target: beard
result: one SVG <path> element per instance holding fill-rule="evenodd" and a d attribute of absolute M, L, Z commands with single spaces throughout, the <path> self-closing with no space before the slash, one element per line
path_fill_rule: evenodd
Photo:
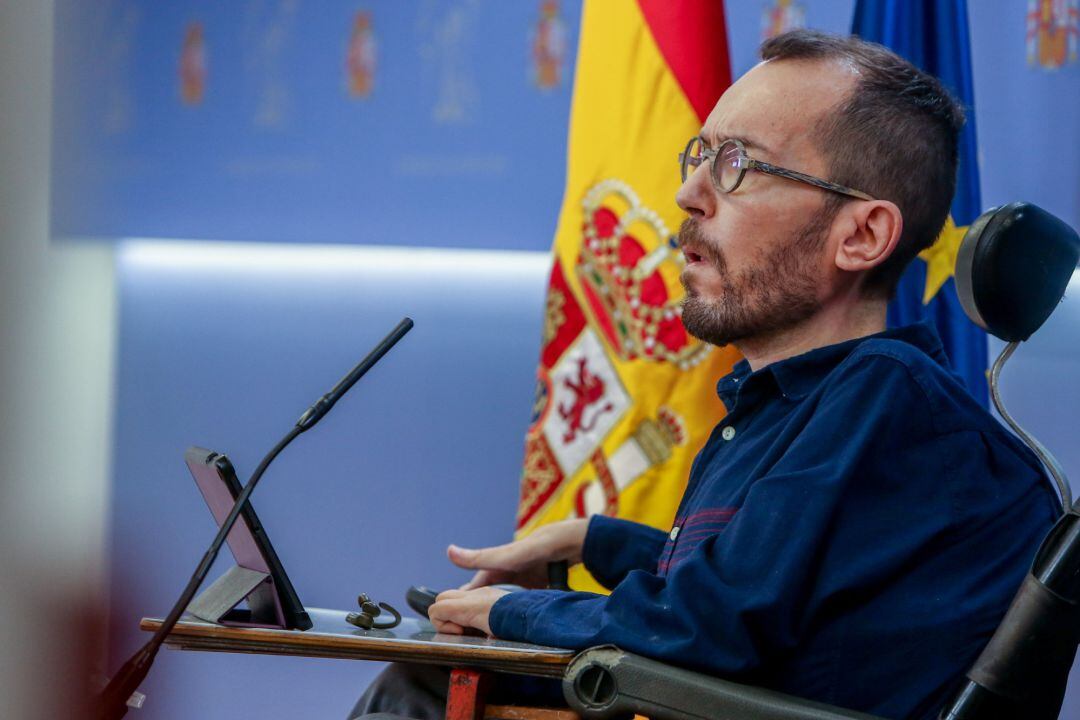
<path fill-rule="evenodd" d="M 817 296 L 820 279 L 814 267 L 835 213 L 826 205 L 799 230 L 791 242 L 758 254 L 752 266 L 732 272 L 721 250 L 707 239 L 696 222 L 691 217 L 683 221 L 678 234 L 680 245 L 685 241 L 707 253 L 704 257 L 720 275 L 721 291 L 718 298 L 704 299 L 683 281 L 687 294 L 682 303 L 682 323 L 692 336 L 719 347 L 748 338 L 771 336 L 795 326 L 815 313 L 821 307 Z"/>

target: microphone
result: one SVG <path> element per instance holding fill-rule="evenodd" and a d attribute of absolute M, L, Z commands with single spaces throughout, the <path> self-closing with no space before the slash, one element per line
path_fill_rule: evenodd
<path fill-rule="evenodd" d="M 301 427 L 301 432 L 305 432 L 315 425 L 351 387 L 409 331 L 415 326 L 412 320 L 406 317 L 357 365 L 335 386 L 308 409 L 297 422 L 297 427 Z"/>
<path fill-rule="evenodd" d="M 117 720 L 127 714 L 128 702 L 147 675 L 158 651 L 181 617 L 208 573 L 221 547 L 257 484 L 269 465 L 292 440 L 315 425 L 351 387 L 413 327 L 413 321 L 406 317 L 355 367 L 329 392 L 316 401 L 301 417 L 290 431 L 263 459 L 241 492 L 210 546 L 181 595 L 153 637 L 129 659 L 123 665 L 99 696 L 99 717 L 103 720 Z"/>

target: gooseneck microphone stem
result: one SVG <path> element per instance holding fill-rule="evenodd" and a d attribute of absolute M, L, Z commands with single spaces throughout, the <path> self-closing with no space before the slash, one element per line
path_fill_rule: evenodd
<path fill-rule="evenodd" d="M 355 367 L 333 388 L 308 409 L 296 423 L 302 433 L 314 426 L 353 385 L 405 335 L 412 328 L 414 323 L 410 318 L 406 317 Z"/>
<path fill-rule="evenodd" d="M 413 327 L 413 321 L 406 317 L 355 367 L 329 392 L 323 396 L 305 412 L 293 427 L 262 460 L 237 498 L 232 508 L 181 595 L 150 640 L 127 661 L 113 677 L 100 696 L 100 717 L 104 720 L 117 720 L 126 714 L 128 707 L 127 702 L 145 678 L 161 646 L 191 602 L 212 566 L 226 538 L 268 466 L 295 438 L 313 427 L 353 385 Z"/>

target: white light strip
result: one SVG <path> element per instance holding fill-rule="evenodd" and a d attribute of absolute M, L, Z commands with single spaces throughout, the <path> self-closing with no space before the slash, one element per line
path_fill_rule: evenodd
<path fill-rule="evenodd" d="M 546 273 L 551 266 L 551 253 L 539 251 L 491 250 L 338 245 L 320 245 L 228 242 L 187 240 L 163 240 L 148 238 L 127 238 L 120 243 L 119 260 L 122 265 L 142 268 L 188 272 L 196 270 L 262 274 L 275 272 L 291 274 L 340 272 L 347 274 L 359 271 L 412 274 L 453 273 L 509 275 Z M 1080 267 L 1073 272 L 1066 291 L 1068 295 L 1080 294 Z"/>
<path fill-rule="evenodd" d="M 550 252 L 530 251 L 424 248 L 342 245 L 319 245 L 162 240 L 142 238 L 130 238 L 121 241 L 118 255 L 121 266 L 141 269 L 187 273 L 194 271 L 263 274 L 347 274 L 376 272 L 412 275 L 439 274 L 461 274 L 529 276 L 546 273 L 552 264 Z"/>

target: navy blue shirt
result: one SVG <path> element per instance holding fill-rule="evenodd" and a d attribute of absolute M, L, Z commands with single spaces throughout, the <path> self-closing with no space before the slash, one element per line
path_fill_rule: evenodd
<path fill-rule="evenodd" d="M 891 718 L 934 717 L 958 677 L 970 666 L 999 622 L 1031 562 L 1039 542 L 1058 515 L 1056 497 L 1035 456 L 973 399 L 952 373 L 934 330 L 920 324 L 813 350 L 752 372 L 744 360 L 717 387 L 728 412 L 697 457 L 670 533 L 623 520 L 598 516 L 591 519 L 584 547 L 584 565 L 612 594 L 526 590 L 501 597 L 492 608 L 490 626 L 497 637 L 576 649 L 605 644 L 695 670 Z"/>

